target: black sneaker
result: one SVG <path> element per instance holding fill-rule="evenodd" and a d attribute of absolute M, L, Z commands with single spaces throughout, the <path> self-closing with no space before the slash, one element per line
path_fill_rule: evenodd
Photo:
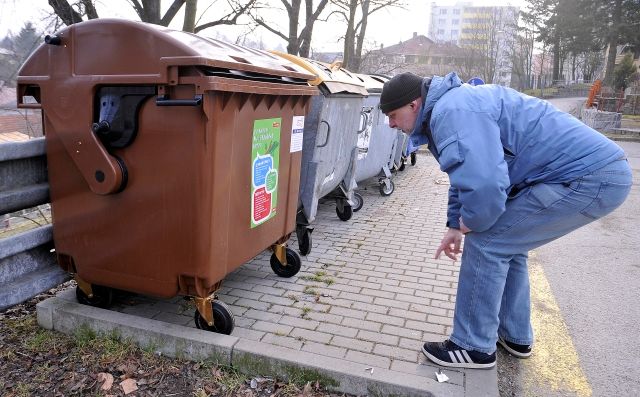
<path fill-rule="evenodd" d="M 496 363 L 496 356 L 495 352 L 488 354 L 470 350 L 466 350 L 458 346 L 450 340 L 446 340 L 443 342 L 426 342 L 423 346 L 422 350 L 426 357 L 435 363 L 443 366 L 464 368 L 485 369 L 492 368 Z"/>
<path fill-rule="evenodd" d="M 514 356 L 521 358 L 527 358 L 531 355 L 532 345 L 522 345 L 507 341 L 501 337 L 499 337 L 498 342 L 505 350 Z"/>

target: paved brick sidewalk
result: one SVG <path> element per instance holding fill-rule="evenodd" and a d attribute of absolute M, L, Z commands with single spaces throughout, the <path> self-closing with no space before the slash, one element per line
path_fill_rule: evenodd
<path fill-rule="evenodd" d="M 276 276 L 269 266 L 270 253 L 264 253 L 225 278 L 218 297 L 230 306 L 235 318 L 235 328 L 231 336 L 347 361 L 365 368 L 373 367 L 418 376 L 434 378 L 437 368 L 428 363 L 421 351 L 422 342 L 429 340 L 441 341 L 451 332 L 459 265 L 449 260 L 434 260 L 433 255 L 444 231 L 448 178 L 440 172 L 433 158 L 420 152 L 416 166 L 408 166 L 394 178 L 396 190 L 390 197 L 381 197 L 376 185 L 360 191 L 364 199 L 364 207 L 347 222 L 337 219 L 334 202 L 321 203 L 315 224 L 312 253 L 303 259 L 302 270 L 295 276 L 287 280 Z M 194 328 L 194 306 L 180 298 L 161 300 L 133 297 L 116 305 L 113 309 L 137 316 Z M 467 396 L 496 391 L 495 371 L 468 371 L 446 369 L 451 384 L 462 386 Z M 468 390 L 468 372 L 482 380 L 474 382 L 475 387 L 486 387 L 490 390 Z M 297 248 L 297 242 L 291 240 L 291 246 Z"/>

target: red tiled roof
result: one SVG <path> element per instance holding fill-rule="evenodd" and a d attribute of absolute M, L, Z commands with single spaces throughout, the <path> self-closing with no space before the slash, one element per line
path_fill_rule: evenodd
<path fill-rule="evenodd" d="M 392 55 L 426 55 L 437 56 L 448 55 L 450 56 L 455 54 L 462 49 L 454 44 L 443 44 L 437 43 L 423 35 L 417 35 L 410 39 L 395 45 L 394 45 L 374 51 Z"/>

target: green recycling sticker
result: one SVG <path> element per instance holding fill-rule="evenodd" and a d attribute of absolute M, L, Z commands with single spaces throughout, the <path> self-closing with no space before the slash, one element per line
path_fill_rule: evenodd
<path fill-rule="evenodd" d="M 251 228 L 254 228 L 275 216 L 276 215 L 280 142 L 281 118 L 254 120 L 252 147 L 252 169 Z"/>

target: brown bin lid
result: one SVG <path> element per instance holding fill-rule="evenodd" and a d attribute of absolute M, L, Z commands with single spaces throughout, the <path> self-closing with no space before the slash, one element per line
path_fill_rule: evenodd
<path fill-rule="evenodd" d="M 246 80 L 268 80 L 268 76 L 279 77 L 272 82 L 292 83 L 296 80 L 308 80 L 314 78 L 307 71 L 295 64 L 266 51 L 244 47 L 194 34 L 171 29 L 157 25 L 120 19 L 104 18 L 78 23 L 65 28 L 56 34 L 61 40 L 61 46 L 72 45 L 74 75 L 108 76 L 123 75 L 142 77 L 153 75 L 160 77 L 164 75 L 167 66 L 179 66 L 196 65 L 211 68 L 211 75 L 220 75 L 224 77 L 234 77 Z M 49 76 L 49 62 L 42 62 L 43 54 L 37 53 L 48 51 L 47 45 L 42 45 L 25 63 L 19 73 L 21 77 Z"/>

